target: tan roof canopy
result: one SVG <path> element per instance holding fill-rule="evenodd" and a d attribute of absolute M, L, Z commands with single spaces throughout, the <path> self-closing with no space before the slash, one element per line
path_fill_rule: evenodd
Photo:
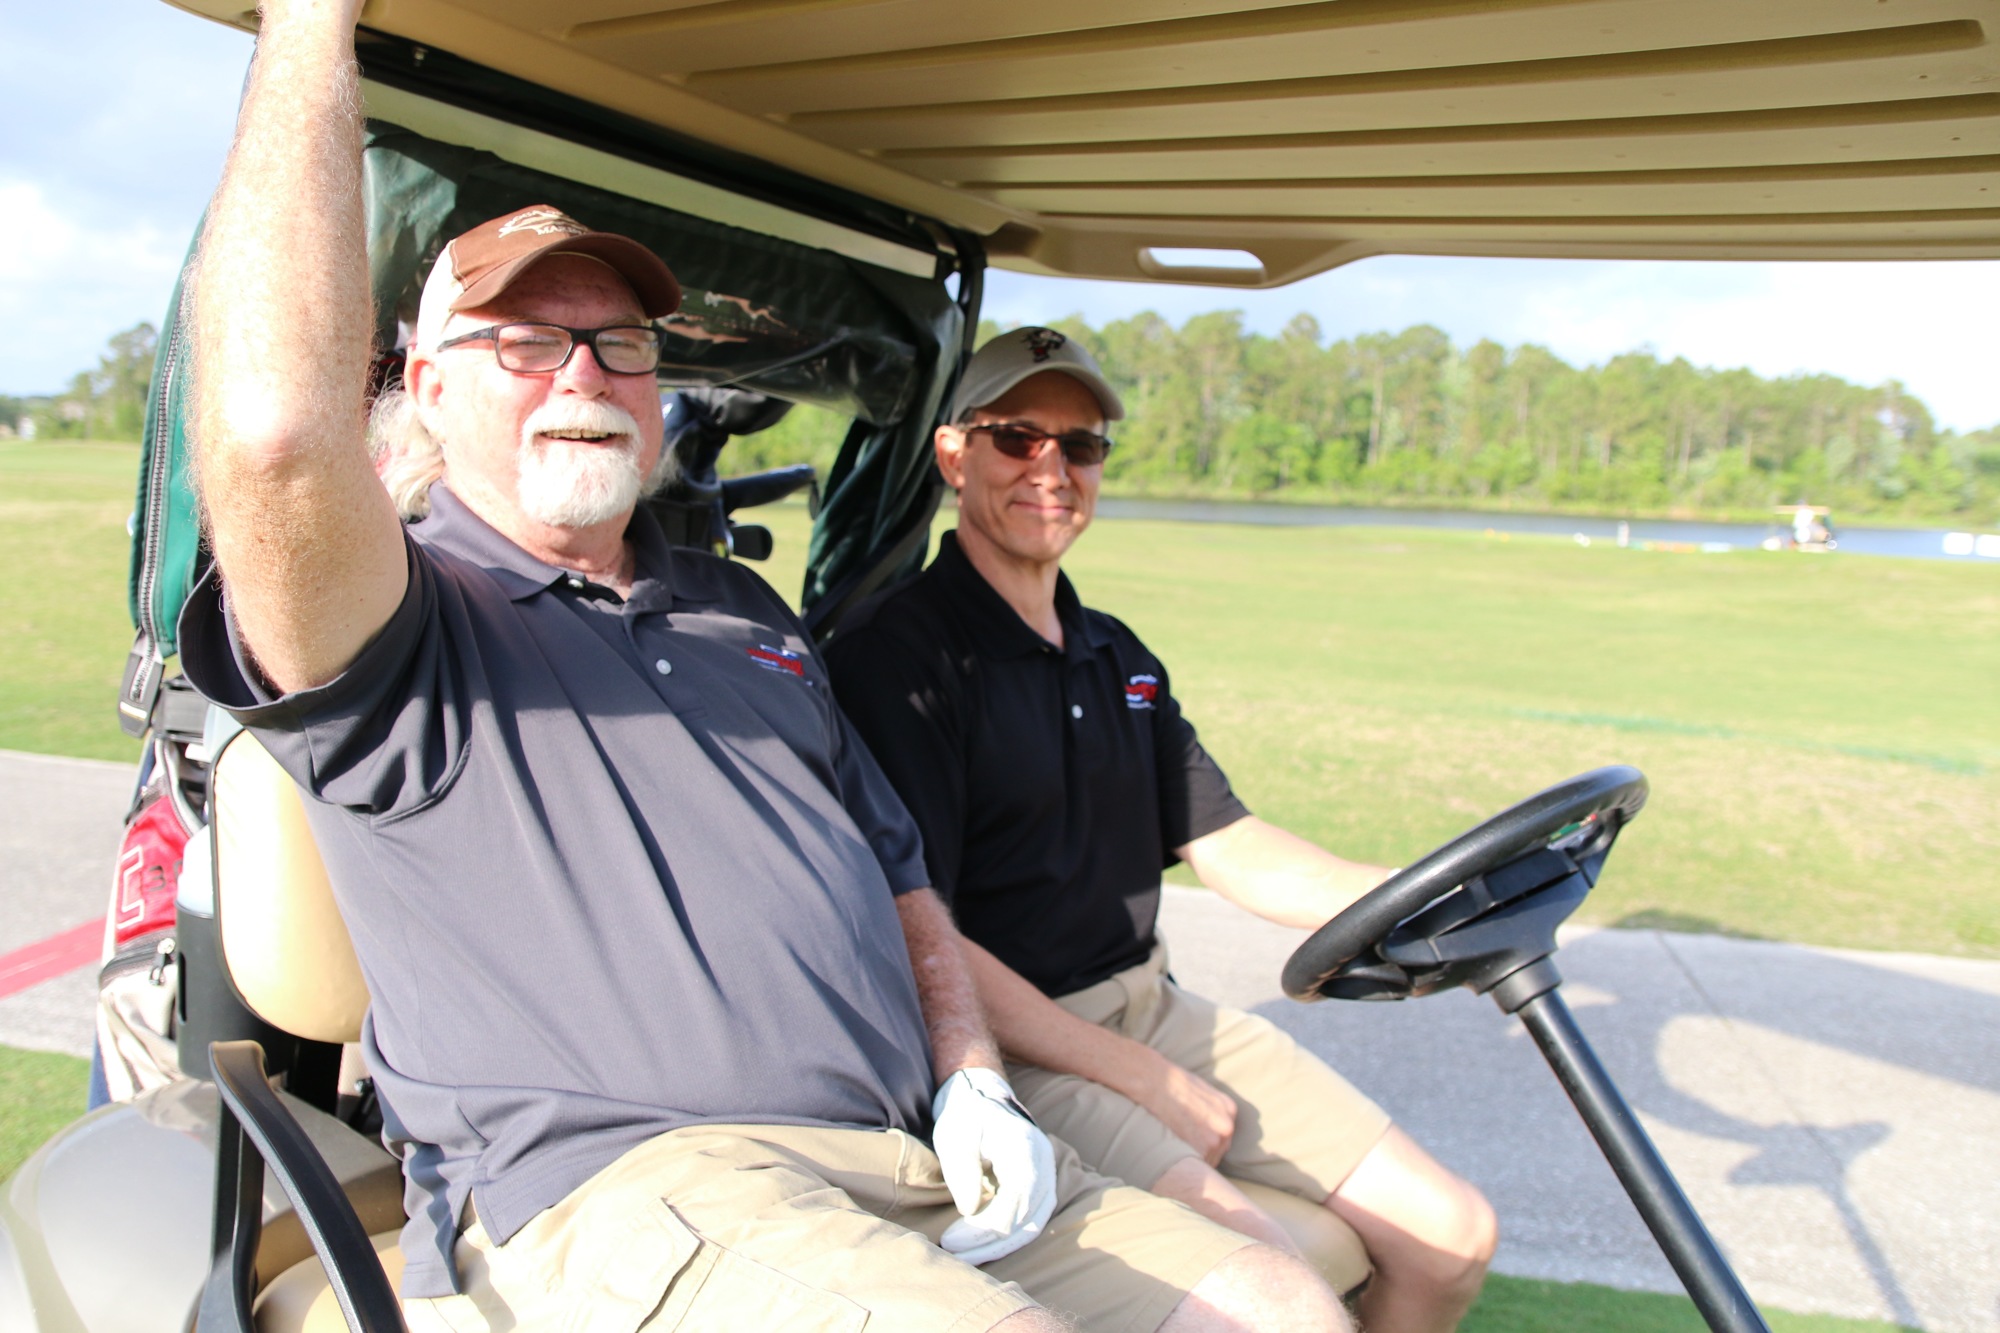
<path fill-rule="evenodd" d="M 370 0 L 367 25 L 986 235 L 996 264 L 1034 272 L 1273 285 L 1374 253 L 1687 258 L 2000 258 L 2000 0 L 741 0 Z M 1189 247 L 1248 250 L 1261 268 L 1173 267 L 1148 251 Z M 225 21 L 243 22 L 241 0 L 179 0 Z"/>

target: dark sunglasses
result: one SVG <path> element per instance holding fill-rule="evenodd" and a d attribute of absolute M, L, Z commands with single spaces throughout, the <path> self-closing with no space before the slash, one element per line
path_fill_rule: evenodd
<path fill-rule="evenodd" d="M 1052 433 L 1026 423 L 1010 422 L 964 426 L 968 434 L 977 432 L 986 434 L 999 452 L 1013 459 L 1026 460 L 1037 457 L 1049 441 L 1056 442 L 1067 465 L 1083 467 L 1102 465 L 1112 446 L 1112 440 L 1102 435 L 1082 430 Z"/>
<path fill-rule="evenodd" d="M 635 375 L 654 373 L 661 361 L 660 332 L 652 326 L 633 325 L 580 329 L 541 323 L 511 323 L 482 328 L 439 342 L 435 350 L 441 351 L 474 341 L 491 340 L 498 363 L 508 371 L 521 374 L 551 373 L 565 366 L 578 345 L 588 346 L 601 368 L 610 374 Z"/>

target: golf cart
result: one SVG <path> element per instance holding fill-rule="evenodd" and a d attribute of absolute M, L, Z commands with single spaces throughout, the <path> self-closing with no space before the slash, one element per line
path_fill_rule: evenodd
<path fill-rule="evenodd" d="M 726 444 L 794 401 L 832 409 L 853 422 L 822 490 L 801 597 L 808 625 L 827 636 L 859 598 L 921 564 L 940 489 L 925 444 L 974 335 L 985 269 L 1268 287 L 1376 253 L 1688 258 L 1920 258 L 2000 255 L 1995 186 L 1992 0 L 1841 0 L 1750 6 L 1716 0 L 1539 0 L 1477 5 L 1406 0 L 1110 0 L 1088 7 L 1031 0 L 584 0 L 379 0 L 363 16 L 370 266 L 386 378 L 441 240 L 511 207 L 546 201 L 668 256 L 690 297 L 666 328 L 672 435 L 687 475 L 659 504 L 677 540 L 750 558 L 768 539 L 737 515 L 808 480 L 796 471 L 724 480 Z M 138 976 L 169 1000 L 180 1077 L 89 1114 L 45 1145 L 0 1194 L 0 1327 L 42 1330 L 399 1327 L 391 1275 L 403 1202 L 397 1164 L 377 1144 L 370 1091 L 344 1059 L 367 999 L 291 786 L 253 739 L 210 711 L 172 674 L 175 616 L 204 557 L 184 460 L 185 331 L 177 292 L 157 368 L 139 491 L 131 596 L 137 636 L 118 704 L 148 755 L 141 779 L 193 839 L 162 936 Z M 1554 928 L 1578 906 L 1646 792 L 1639 774 L 1607 768 L 1549 789 L 1414 863 L 1303 944 L 1283 978 L 1294 998 L 1397 999 L 1468 985 L 1523 1016 L 1713 1328 L 1763 1325 L 1560 1002 Z M 241 0 L 188 0 L 186 7 L 247 28 Z"/>

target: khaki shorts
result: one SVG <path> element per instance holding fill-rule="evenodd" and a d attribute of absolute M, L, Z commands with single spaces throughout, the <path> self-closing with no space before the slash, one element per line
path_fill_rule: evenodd
<path fill-rule="evenodd" d="M 1212 1267 L 1251 1241 L 1170 1202 L 1092 1174 L 1065 1145 L 1056 1144 L 1059 1209 L 1036 1242 L 981 1269 L 956 1260 L 933 1243 L 957 1216 L 930 1147 L 904 1132 L 789 1126 L 698 1126 L 670 1132 L 633 1149 L 499 1246 L 474 1219 L 455 1247 L 464 1294 L 402 1303 L 410 1329 L 481 1333 L 536 1329 L 600 1333 L 666 1330 L 747 1333 L 754 1330 L 973 1333 L 1036 1304 L 1073 1315 L 1089 1330 L 1153 1330 Z"/>
<path fill-rule="evenodd" d="M 1077 1016 L 1145 1044 L 1224 1091 L 1238 1103 L 1234 1136 L 1218 1168 L 1224 1175 L 1265 1185 L 1319 1204 L 1332 1194 L 1384 1135 L 1392 1122 L 1385 1112 L 1270 1021 L 1190 995 L 1166 977 L 1166 947 L 1161 943 L 1146 962 L 1057 1001 Z M 1026 1066 L 1009 1066 L 1008 1076 L 1017 1094 L 1046 1132 L 1070 1144 L 1090 1167 L 1110 1177 L 1149 1186 L 1174 1164 L 1199 1154 L 1148 1112 L 1100 1083 Z"/>

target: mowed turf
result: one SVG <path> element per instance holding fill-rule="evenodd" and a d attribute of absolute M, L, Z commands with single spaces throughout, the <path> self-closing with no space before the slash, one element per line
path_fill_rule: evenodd
<path fill-rule="evenodd" d="M 7 1180 L 30 1155 L 61 1128 L 82 1114 L 87 1102 L 90 1062 L 63 1054 L 21 1050 L 0 1046 L 0 1181 Z"/>
<path fill-rule="evenodd" d="M 1105 520 L 1084 536 L 1065 564 L 1085 600 L 1127 620 L 1169 665 L 1175 692 L 1252 810 L 1353 857 L 1403 865 L 1465 827 L 1552 782 L 1604 763 L 1634 764 L 1652 780 L 1651 803 L 1624 838 L 1580 918 L 1876 949 L 2000 956 L 2000 566 L 1784 552 L 1668 553 L 1551 539 L 1385 528 L 1288 528 Z M 780 545 L 768 577 L 795 595 L 805 527 L 802 510 L 770 510 Z"/>
<path fill-rule="evenodd" d="M 0 441 L 0 568 L 8 572 L 0 582 L 0 748 L 108 759 L 136 759 L 139 745 L 121 732 L 116 719 L 117 689 L 132 635 L 125 594 L 130 546 L 125 524 L 133 506 L 139 451 L 136 445 L 65 441 L 46 443 Z"/>
<path fill-rule="evenodd" d="M 1563 1283 L 1491 1275 L 1478 1302 L 1460 1326 L 1460 1333 L 1616 1333 L 1705 1333 L 1707 1326 L 1690 1300 L 1681 1296 L 1621 1291 L 1589 1284 Z M 1767 1308 L 1763 1311 L 1774 1333 L 1895 1333 L 1901 1326 L 1876 1321 L 1791 1313 Z"/>
<path fill-rule="evenodd" d="M 1099 524 L 1067 563 L 1085 598 L 1127 620 L 1170 665 L 1175 691 L 1252 809 L 1342 852 L 1402 865 L 1484 816 L 1556 780 L 1605 763 L 1634 764 L 1650 777 L 1652 797 L 1583 910 L 1586 921 L 1636 921 L 1854 947 L 2000 955 L 2000 568 L 1933 561 L 1772 553 L 1672 554 L 1551 540 L 1385 529 L 1282 529 L 1128 522 Z"/>

